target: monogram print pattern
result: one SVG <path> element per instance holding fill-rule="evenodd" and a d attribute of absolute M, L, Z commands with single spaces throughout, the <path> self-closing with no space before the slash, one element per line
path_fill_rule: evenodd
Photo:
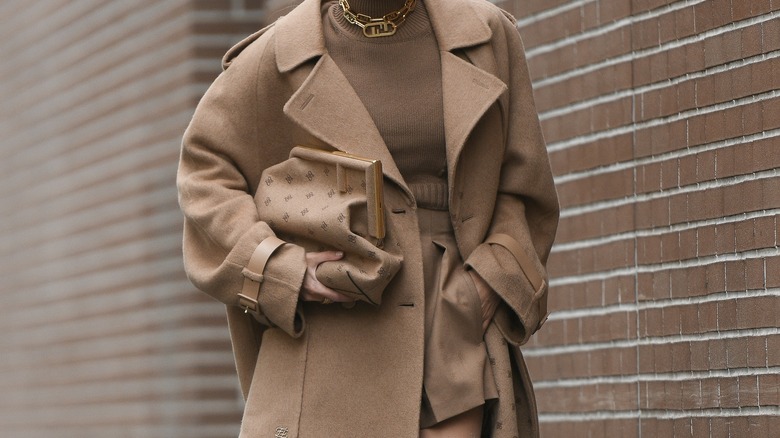
<path fill-rule="evenodd" d="M 346 169 L 344 191 L 338 189 L 337 173 L 335 166 L 312 162 L 296 157 L 265 170 L 255 197 L 260 219 L 266 222 L 281 239 L 305 247 L 307 251 L 340 250 L 346 254 L 338 263 L 330 262 L 323 263 L 318 269 L 317 274 L 320 281 L 333 288 L 362 300 L 375 304 L 379 304 L 381 292 L 400 267 L 400 253 L 398 244 L 390 232 L 386 235 L 383 248 L 378 248 L 373 238 L 368 235 L 368 221 L 365 172 L 358 170 Z M 391 249 L 395 254 L 389 253 L 386 249 Z"/>

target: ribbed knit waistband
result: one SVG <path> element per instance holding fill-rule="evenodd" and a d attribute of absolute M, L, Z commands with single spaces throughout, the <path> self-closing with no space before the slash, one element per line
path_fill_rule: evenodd
<path fill-rule="evenodd" d="M 446 182 L 428 182 L 424 183 L 413 183 L 408 186 L 415 198 L 418 208 L 422 208 L 436 210 L 448 210 L 448 187 Z"/>

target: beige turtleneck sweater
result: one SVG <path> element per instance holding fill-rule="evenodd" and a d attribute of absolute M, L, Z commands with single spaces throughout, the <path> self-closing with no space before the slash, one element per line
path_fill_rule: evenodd
<path fill-rule="evenodd" d="M 404 178 L 417 199 L 419 207 L 447 209 L 447 181 L 440 56 L 424 3 L 418 0 L 415 8 L 392 36 L 369 39 L 363 35 L 362 29 L 346 20 L 342 8 L 334 1 L 323 2 L 323 28 L 326 45 L 330 55 L 342 71 L 369 112 Z M 402 7 L 405 0 L 350 0 L 350 10 L 377 18 Z"/>

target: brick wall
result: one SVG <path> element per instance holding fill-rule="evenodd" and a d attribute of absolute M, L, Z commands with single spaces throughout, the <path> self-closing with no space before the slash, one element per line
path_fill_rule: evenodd
<path fill-rule="evenodd" d="M 0 149 L 0 385 L 0 437 L 223 437 L 236 436 L 242 407 L 222 307 L 194 290 L 181 271 L 181 221 L 174 182 L 181 136 L 202 93 L 219 71 L 219 57 L 233 42 L 259 27 L 264 15 L 252 1 L 205 1 L 5 0 L 0 3 Z"/>
<path fill-rule="evenodd" d="M 780 424 L 780 332 L 778 328 L 780 273 L 776 215 L 780 209 L 780 95 L 780 3 L 776 0 L 508 0 L 496 2 L 515 14 L 526 45 L 539 108 L 564 211 L 551 263 L 551 320 L 524 350 L 535 381 L 544 436 L 769 436 Z M 289 9 L 289 0 L 183 0 L 116 2 L 101 0 L 5 1 L 0 9 L 0 147 L 0 429 L 2 436 L 235 436 L 241 408 L 221 306 L 194 292 L 180 270 L 180 221 L 173 184 L 180 136 L 200 96 L 218 72 L 220 57 L 232 43 Z"/>
<path fill-rule="evenodd" d="M 777 235 L 780 201 L 780 0 L 513 0 L 499 3 L 516 15 L 526 47 L 538 105 L 563 209 L 560 230 L 551 259 L 550 321 L 524 350 L 536 385 L 543 436 L 771 436 L 780 424 L 780 330 L 780 255 Z"/>

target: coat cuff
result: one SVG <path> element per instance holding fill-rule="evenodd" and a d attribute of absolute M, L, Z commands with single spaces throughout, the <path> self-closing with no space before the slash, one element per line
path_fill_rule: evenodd
<path fill-rule="evenodd" d="M 510 344 L 523 345 L 535 331 L 542 317 L 538 303 L 542 295 L 547 293 L 547 288 L 537 291 L 531 284 L 511 252 L 502 246 L 483 243 L 471 253 L 466 261 L 466 266 L 476 271 L 501 298 L 505 304 L 499 307 L 494 318 L 494 322 Z"/>
<path fill-rule="evenodd" d="M 305 324 L 298 300 L 306 269 L 305 249 L 292 243 L 285 243 L 273 250 L 261 273 L 249 268 L 254 253 L 259 251 L 263 243 L 270 239 L 277 240 L 273 235 L 269 236 L 256 233 L 250 233 L 238 242 L 231 253 L 228 261 L 238 269 L 239 278 L 244 281 L 244 288 L 237 284 L 240 293 L 234 294 L 235 300 L 226 303 L 238 306 L 250 313 L 262 324 L 281 328 L 291 336 L 298 337 L 302 334 Z M 247 279 L 259 286 L 259 290 L 255 288 L 252 293 L 244 295 Z M 235 277 L 231 276 L 231 283 Z"/>
<path fill-rule="evenodd" d="M 269 260 L 263 273 L 258 302 L 261 312 L 273 325 L 277 326 L 293 337 L 299 337 L 304 330 L 305 322 L 299 303 L 299 296 L 306 269 L 305 258 L 305 251 L 302 247 L 291 244 L 285 244 L 275 251 Z"/>
<path fill-rule="evenodd" d="M 517 346 L 521 345 L 527 341 L 526 332 L 524 326 L 520 321 L 517 315 L 504 301 L 499 306 L 494 314 L 493 321 L 506 340 L 511 344 Z"/>

